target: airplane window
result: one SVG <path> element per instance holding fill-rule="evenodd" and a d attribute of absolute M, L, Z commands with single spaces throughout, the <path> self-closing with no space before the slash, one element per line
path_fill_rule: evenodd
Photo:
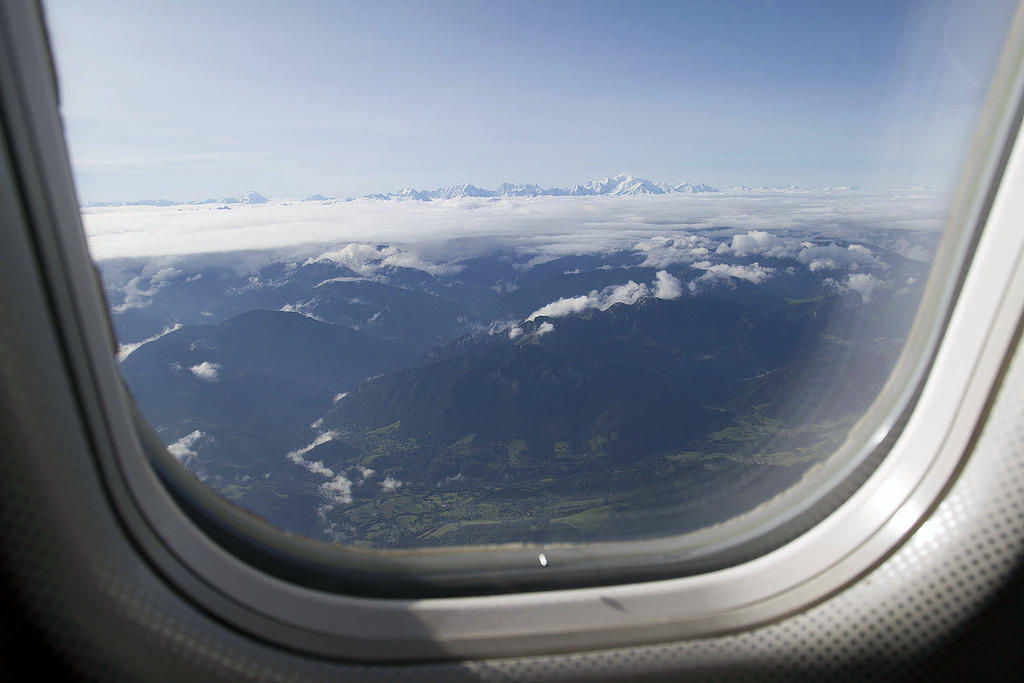
<path fill-rule="evenodd" d="M 156 462 L 181 487 L 199 482 L 220 501 L 289 534 L 351 549 L 397 551 L 459 548 L 524 551 L 536 567 L 577 549 L 584 564 L 609 544 L 657 541 L 696 534 L 700 545 L 826 494 L 860 465 L 877 462 L 877 425 L 895 421 L 909 368 L 927 358 L 913 342 L 920 303 L 937 281 L 958 276 L 932 264 L 965 240 L 948 227 L 956 188 L 1016 3 L 995 1 L 979 6 L 943 2 L 825 3 L 696 3 L 336 4 L 229 6 L 49 2 L 46 7 L 62 94 L 62 110 L 87 236 L 109 303 L 122 377 L 146 421 L 176 463 Z M 941 325 L 941 313 L 924 311 L 917 325 Z"/>

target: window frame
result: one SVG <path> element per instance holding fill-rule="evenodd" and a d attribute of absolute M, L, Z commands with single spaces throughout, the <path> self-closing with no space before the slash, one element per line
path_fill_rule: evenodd
<path fill-rule="evenodd" d="M 559 551 L 547 551 L 549 568 L 539 567 L 536 548 L 517 551 L 476 571 L 493 572 L 482 582 L 509 590 L 532 588 L 534 592 L 485 595 L 481 584 L 466 590 L 472 571 L 437 573 L 450 586 L 430 596 L 430 585 L 395 598 L 338 593 L 385 582 L 389 576 L 370 562 L 362 584 L 327 567 L 337 585 L 303 586 L 302 576 L 277 576 L 244 556 L 254 550 L 266 557 L 308 548 L 317 560 L 321 546 L 285 536 L 249 518 L 252 545 L 227 551 L 215 529 L 196 523 L 202 513 L 182 511 L 183 492 L 171 493 L 167 485 L 188 487 L 187 476 L 176 482 L 173 467 L 162 476 L 143 453 L 152 452 L 159 470 L 163 448 L 154 449 L 118 376 L 108 315 L 86 245 L 56 108 L 55 84 L 40 17 L 25 5 L 4 6 L 4 40 L 13 69 L 4 75 L 4 109 L 22 114 L 5 118 L 30 214 L 39 262 L 46 275 L 56 324 L 110 496 L 124 523 L 150 561 L 184 593 L 222 619 L 247 632 L 304 652 L 368 661 L 440 659 L 554 652 L 710 635 L 764 623 L 817 602 L 851 582 L 887 556 L 921 523 L 961 466 L 1017 328 L 1024 299 L 1023 236 L 1014 234 L 1024 215 L 1024 193 L 1007 190 L 1024 186 L 1024 142 L 1015 144 L 1024 93 L 1022 19 L 1018 13 L 950 223 L 960 228 L 948 232 L 939 254 L 910 340 L 883 398 L 858 425 L 858 456 L 832 459 L 830 500 L 805 499 L 798 525 L 765 536 L 760 528 L 749 529 L 758 553 L 713 563 L 715 570 L 688 575 L 680 565 L 660 564 L 673 578 L 632 575 L 621 566 L 582 565 L 576 573 L 559 571 Z M 453 552 L 417 552 L 391 555 L 415 579 L 425 557 L 434 557 L 443 571 Z M 531 585 L 499 565 L 509 561 L 521 563 L 523 576 L 552 577 Z M 606 544 L 625 547 L 634 564 L 643 545 Z M 652 559 L 664 558 L 666 548 L 651 545 L 647 551 Z M 993 279 L 1006 285 L 997 296 L 987 283 Z M 209 505 L 235 510 L 214 495 Z"/>

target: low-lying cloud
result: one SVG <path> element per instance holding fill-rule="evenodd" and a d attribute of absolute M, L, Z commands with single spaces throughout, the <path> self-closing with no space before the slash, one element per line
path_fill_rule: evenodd
<path fill-rule="evenodd" d="M 394 267 L 410 268 L 424 271 L 436 276 L 453 274 L 462 270 L 460 265 L 448 263 L 436 263 L 422 258 L 414 252 L 387 245 L 376 245 L 361 243 L 350 243 L 339 249 L 325 252 L 316 257 L 310 258 L 308 262 L 323 261 L 330 261 L 346 267 L 365 276 L 371 276 L 383 268 Z M 319 287 L 332 281 L 351 280 L 351 278 L 333 278 L 316 285 Z"/>
<path fill-rule="evenodd" d="M 707 258 L 715 243 L 706 236 L 697 234 L 684 234 L 675 236 L 654 236 L 641 241 L 633 245 L 632 249 L 643 255 L 642 266 L 664 268 L 674 265 Z"/>
<path fill-rule="evenodd" d="M 173 325 L 173 326 L 165 327 L 161 332 L 139 341 L 125 344 L 120 344 L 118 347 L 117 357 L 118 361 L 123 361 L 142 345 L 156 340 L 181 328 L 182 326 L 179 322 Z"/>
<path fill-rule="evenodd" d="M 352 501 L 352 482 L 346 477 L 342 475 L 336 475 L 330 480 L 320 485 L 318 490 L 322 497 L 326 499 L 326 503 L 318 509 L 321 515 L 333 510 L 334 506 L 341 504 L 350 504 Z"/>
<path fill-rule="evenodd" d="M 323 444 L 336 439 L 340 434 L 335 430 L 328 430 L 317 434 L 315 438 L 306 446 L 289 452 L 286 456 L 292 462 L 305 466 L 306 461 L 302 458 L 310 451 Z"/>
<path fill-rule="evenodd" d="M 853 292 L 859 295 L 862 303 L 870 303 L 876 290 L 886 286 L 886 282 L 868 273 L 852 273 L 844 279 L 838 279 L 831 277 L 823 279 L 823 283 L 838 292 L 843 293 Z M 907 283 L 909 285 L 914 278 L 908 278 Z"/>
<path fill-rule="evenodd" d="M 756 230 L 734 235 L 728 243 L 723 243 L 717 247 L 716 253 L 733 255 L 739 257 L 745 257 L 763 254 L 770 257 L 781 258 L 792 256 L 792 247 L 787 241 L 778 235 L 761 230 Z"/>
<path fill-rule="evenodd" d="M 654 297 L 665 300 L 673 300 L 681 297 L 683 292 L 681 281 L 670 273 L 666 271 L 660 271 L 656 273 L 656 279 L 654 289 Z"/>
<path fill-rule="evenodd" d="M 847 279 L 846 284 L 849 290 L 857 293 L 861 296 L 863 304 L 870 302 L 874 291 L 881 283 L 877 278 L 867 273 L 853 273 Z"/>
<path fill-rule="evenodd" d="M 201 431 L 197 429 L 192 432 L 187 434 L 168 446 L 167 449 L 176 459 L 187 467 L 198 454 L 193 448 L 197 441 L 204 438 L 205 434 Z"/>
<path fill-rule="evenodd" d="M 221 366 L 219 364 L 207 361 L 204 361 L 200 363 L 189 367 L 190 372 L 196 377 L 207 382 L 214 382 L 218 381 L 218 373 Z"/>
<path fill-rule="evenodd" d="M 797 260 L 807 265 L 810 272 L 817 272 L 825 270 L 850 269 L 855 270 L 863 266 L 871 266 L 884 265 L 872 253 L 867 247 L 859 244 L 851 244 L 845 247 L 833 243 L 828 245 L 805 245 L 796 256 Z"/>
<path fill-rule="evenodd" d="M 761 266 L 757 261 L 751 264 L 729 264 L 723 263 L 713 264 L 709 260 L 692 264 L 692 268 L 705 271 L 695 282 L 710 282 L 728 280 L 733 278 L 747 281 L 756 284 L 760 284 L 769 278 L 774 272 L 774 268 Z"/>
<path fill-rule="evenodd" d="M 652 286 L 631 280 L 621 285 L 612 285 L 599 290 L 593 290 L 587 294 L 571 297 L 563 297 L 536 310 L 526 318 L 526 323 L 542 317 L 554 318 L 577 314 L 589 309 L 606 310 L 616 304 L 632 305 L 643 299 L 653 296 L 662 299 L 676 299 L 682 295 L 682 283 L 674 276 L 666 271 L 659 271 Z M 509 336 L 514 339 L 522 334 L 522 328 L 515 326 L 510 329 Z M 539 327 L 536 334 L 544 334 Z"/>
<path fill-rule="evenodd" d="M 303 447 L 288 452 L 285 457 L 289 461 L 303 468 L 312 474 L 323 477 L 327 480 L 318 486 L 318 492 L 323 502 L 318 508 L 318 514 L 322 518 L 339 504 L 348 504 L 352 502 L 352 482 L 347 476 L 332 469 L 319 460 L 313 461 L 305 458 L 306 454 L 321 445 L 337 439 L 340 434 L 335 430 L 329 430 L 318 433 L 310 443 Z M 363 474 L 364 478 L 369 475 Z"/>
<path fill-rule="evenodd" d="M 382 490 L 386 492 L 393 492 L 402 487 L 403 482 L 394 478 L 389 475 L 379 484 Z"/>
<path fill-rule="evenodd" d="M 556 327 L 549 321 L 544 321 L 537 329 L 535 333 L 535 337 L 541 337 L 554 331 Z"/>

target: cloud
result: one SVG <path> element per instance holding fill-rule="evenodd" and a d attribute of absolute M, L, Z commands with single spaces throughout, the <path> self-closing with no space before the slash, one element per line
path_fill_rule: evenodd
<path fill-rule="evenodd" d="M 540 337 L 554 331 L 555 327 L 551 322 L 545 321 L 538 327 L 535 333 L 535 337 Z"/>
<path fill-rule="evenodd" d="M 218 372 L 221 366 L 219 364 L 206 361 L 204 361 L 196 365 L 190 366 L 189 369 L 193 375 L 202 380 L 208 382 L 216 382 L 218 379 Z"/>
<path fill-rule="evenodd" d="M 853 273 L 847 278 L 846 285 L 849 290 L 860 294 L 863 303 L 867 303 L 871 301 L 874 291 L 882 282 L 870 274 L 866 273 Z"/>
<path fill-rule="evenodd" d="M 325 319 L 315 314 L 315 310 L 319 304 L 318 298 L 314 297 L 304 301 L 297 302 L 293 304 L 284 304 L 278 310 L 282 312 L 286 312 L 297 313 L 307 318 L 321 322 L 327 322 Z"/>
<path fill-rule="evenodd" d="M 885 286 L 884 281 L 868 273 L 852 273 L 844 280 L 838 280 L 832 277 L 823 278 L 823 284 L 834 289 L 836 291 L 842 293 L 854 292 L 860 295 L 862 303 L 869 303 L 872 299 L 875 292 L 878 288 Z"/>
<path fill-rule="evenodd" d="M 796 257 L 799 262 L 806 264 L 811 272 L 818 272 L 824 270 L 834 270 L 848 268 L 856 269 L 862 266 L 877 265 L 885 265 L 879 261 L 868 248 L 858 244 L 851 244 L 846 247 L 834 244 L 824 245 L 815 245 L 808 243 L 803 243 L 801 249 Z"/>
<path fill-rule="evenodd" d="M 327 255 L 354 264 L 356 272 L 388 265 L 418 267 L 429 272 L 444 272 L 454 261 L 450 241 L 458 239 L 460 259 L 500 247 L 524 250 L 530 257 L 551 258 L 559 255 L 601 252 L 632 247 L 653 239 L 674 239 L 727 226 L 734 230 L 759 232 L 768 224 L 775 230 L 810 230 L 839 237 L 861 234 L 866 224 L 881 230 L 942 230 L 949 196 L 938 191 L 851 191 L 840 193 L 761 194 L 671 195 L 659 197 L 546 197 L 475 202 L 354 202 L 323 204 L 308 202 L 239 205 L 237 211 L 224 212 L 206 206 L 179 212 L 177 207 L 108 207 L 83 209 L 83 218 L 92 253 L 97 259 L 184 254 L 236 252 L 239 248 L 284 251 L 298 259 Z M 678 242 L 652 243 L 644 255 L 653 268 L 703 257 L 693 250 L 711 247 L 696 239 Z M 747 250 L 750 233 L 738 243 L 730 242 L 728 248 Z M 373 246 L 378 244 L 405 245 L 390 251 Z M 344 245 L 325 252 L 323 245 Z M 363 245 L 345 252 L 347 244 Z"/>
<path fill-rule="evenodd" d="M 126 344 L 121 344 L 118 346 L 117 357 L 118 361 L 123 361 L 136 350 L 143 345 L 156 340 L 181 328 L 182 326 L 179 322 L 171 326 L 164 328 L 161 332 L 140 341 Z"/>
<path fill-rule="evenodd" d="M 794 250 L 791 242 L 777 235 L 761 230 L 733 235 L 730 243 L 722 243 L 716 248 L 716 253 L 744 257 L 756 255 L 765 255 L 776 258 L 783 258 L 791 256 Z"/>
<path fill-rule="evenodd" d="M 187 466 L 198 454 L 193 448 L 196 442 L 206 435 L 198 429 L 182 437 L 166 448 L 178 461 Z"/>
<path fill-rule="evenodd" d="M 322 516 L 325 512 L 333 510 L 336 505 L 343 504 L 350 504 L 352 501 L 352 483 L 348 478 L 343 475 L 336 475 L 330 480 L 321 484 L 318 489 L 319 493 L 327 502 L 319 510 Z"/>
<path fill-rule="evenodd" d="M 163 285 L 168 281 L 182 274 L 181 270 L 172 266 L 168 266 L 159 270 L 150 277 L 150 283 L 156 285 Z"/>
<path fill-rule="evenodd" d="M 730 241 L 721 243 L 715 250 L 715 254 L 739 257 L 764 256 L 775 258 L 793 258 L 806 265 L 811 272 L 818 272 L 827 270 L 852 269 L 869 266 L 884 266 L 884 262 L 876 258 L 870 249 L 860 244 L 850 244 L 846 247 L 832 243 L 825 246 L 760 230 L 733 235 Z"/>
<path fill-rule="evenodd" d="M 667 271 L 658 271 L 656 274 L 656 281 L 653 295 L 657 298 L 667 300 L 673 300 L 681 297 L 683 293 L 681 281 Z"/>
<path fill-rule="evenodd" d="M 532 321 L 539 317 L 561 317 L 577 313 L 593 308 L 604 310 L 617 303 L 624 303 L 630 305 L 650 295 L 650 289 L 644 284 L 639 284 L 631 280 L 624 284 L 608 286 L 601 290 L 592 290 L 589 294 L 566 298 L 561 298 L 538 309 L 526 318 L 527 322 Z"/>
<path fill-rule="evenodd" d="M 423 258 L 416 253 L 396 246 L 360 243 L 350 243 L 338 249 L 330 250 L 307 260 L 307 263 L 322 261 L 330 261 L 348 268 L 365 276 L 372 276 L 382 269 L 390 267 L 399 267 L 417 269 L 436 276 L 456 274 L 463 267 L 453 263 L 437 263 Z M 348 281 L 354 278 L 333 278 L 317 284 L 320 286 L 332 281 Z"/>
<path fill-rule="evenodd" d="M 324 465 L 323 461 L 303 461 L 303 464 L 309 472 L 330 478 L 335 476 L 335 472 L 330 468 Z"/>
<path fill-rule="evenodd" d="M 509 339 L 514 340 L 521 336 L 524 332 L 522 328 L 517 325 L 514 325 L 509 328 L 508 333 Z"/>
<path fill-rule="evenodd" d="M 672 237 L 660 236 L 652 237 L 633 245 L 633 250 L 641 253 L 644 258 L 640 265 L 646 267 L 655 267 L 664 268 L 675 264 L 691 262 L 698 259 L 707 258 L 714 243 L 708 238 L 701 235 L 685 234 Z"/>
<path fill-rule="evenodd" d="M 141 287 L 142 277 L 133 277 L 123 286 L 123 298 L 122 303 L 115 305 L 111 307 L 112 312 L 116 314 L 122 313 L 128 310 L 146 307 L 151 303 L 152 298 L 159 291 L 159 287 L 153 286 L 146 288 Z"/>
<path fill-rule="evenodd" d="M 599 291 L 593 290 L 587 294 L 573 297 L 564 297 L 539 308 L 526 318 L 527 323 L 542 317 L 555 318 L 580 313 L 589 309 L 606 310 L 616 304 L 632 305 L 643 299 L 653 296 L 660 299 L 676 299 L 682 295 L 682 283 L 674 276 L 666 271 L 658 271 L 654 282 L 651 286 L 631 280 L 621 285 L 608 286 Z M 515 325 L 508 334 L 513 340 L 522 334 L 522 329 Z M 538 336 L 542 333 L 538 330 Z"/>
<path fill-rule="evenodd" d="M 404 483 L 388 475 L 380 484 L 381 489 L 386 492 L 393 492 L 402 486 Z"/>
<path fill-rule="evenodd" d="M 182 270 L 173 266 L 160 267 L 163 263 L 158 260 L 146 265 L 139 274 L 129 279 L 122 287 L 123 298 L 121 303 L 110 307 L 114 313 L 122 313 L 128 310 L 147 307 L 151 302 L 153 297 L 173 279 L 183 274 Z M 144 281 L 148 282 L 147 286 L 142 285 Z"/>
<path fill-rule="evenodd" d="M 317 447 L 323 444 L 338 438 L 339 434 L 336 430 L 329 430 L 320 433 L 306 446 L 289 452 L 286 456 L 287 459 L 297 464 L 306 466 L 306 462 L 304 459 L 305 454 Z"/>
<path fill-rule="evenodd" d="M 375 470 L 361 465 L 357 465 L 356 469 L 364 481 L 375 474 Z"/>
<path fill-rule="evenodd" d="M 726 263 L 713 264 L 709 261 L 704 261 L 691 264 L 692 268 L 705 271 L 698 279 L 690 283 L 690 290 L 694 291 L 697 283 L 704 282 L 727 281 L 733 278 L 745 280 L 756 284 L 760 284 L 769 278 L 774 271 L 772 267 L 763 267 L 757 262 L 747 265 L 725 264 Z"/>
<path fill-rule="evenodd" d="M 328 480 L 319 485 L 318 490 L 319 495 L 325 502 L 316 509 L 322 521 L 326 524 L 326 515 L 338 505 L 352 503 L 352 481 L 344 475 L 336 472 L 319 460 L 313 461 L 307 460 L 304 456 L 315 448 L 323 444 L 336 439 L 340 434 L 335 430 L 330 430 L 316 434 L 315 438 L 306 446 L 293 450 L 286 454 L 287 460 L 302 467 L 312 474 L 323 477 Z M 362 472 L 364 479 L 373 474 L 373 470 L 357 466 Z"/>
<path fill-rule="evenodd" d="M 594 289 L 590 295 L 583 295 L 567 298 L 561 298 L 538 309 L 525 319 L 531 321 L 538 317 L 560 317 L 581 312 L 590 308 L 600 308 L 600 294 Z"/>

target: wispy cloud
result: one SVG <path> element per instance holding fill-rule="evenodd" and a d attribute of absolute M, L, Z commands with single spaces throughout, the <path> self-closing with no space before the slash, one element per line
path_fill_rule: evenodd
<path fill-rule="evenodd" d="M 303 457 L 310 451 L 323 444 L 338 438 L 339 434 L 336 430 L 328 430 L 317 434 L 315 438 L 307 445 L 289 452 L 286 456 L 287 459 L 296 464 L 306 466 L 306 462 Z M 333 472 L 331 474 L 327 476 L 333 476 Z"/>
<path fill-rule="evenodd" d="M 321 484 L 318 489 L 320 494 L 327 502 L 319 508 L 321 516 L 334 509 L 335 506 L 341 504 L 348 504 L 352 502 L 352 481 L 343 475 L 336 475 L 328 481 Z"/>
<path fill-rule="evenodd" d="M 193 448 L 197 441 L 203 438 L 206 435 L 198 429 L 182 437 L 166 448 L 169 452 L 184 465 L 188 466 L 193 459 L 197 457 L 197 453 Z"/>
<path fill-rule="evenodd" d="M 860 295 L 864 303 L 870 302 L 874 291 L 881 283 L 879 280 L 869 273 L 852 273 L 847 279 L 846 284 L 849 290 L 856 292 Z"/>
<path fill-rule="evenodd" d="M 388 475 L 380 484 L 381 489 L 386 492 L 393 492 L 403 486 L 403 482 Z"/>
<path fill-rule="evenodd" d="M 161 332 L 140 341 L 126 344 L 121 344 L 118 346 L 117 359 L 123 361 L 136 350 L 143 345 L 156 340 L 181 328 L 182 326 L 179 322 L 171 326 L 164 328 Z"/>

